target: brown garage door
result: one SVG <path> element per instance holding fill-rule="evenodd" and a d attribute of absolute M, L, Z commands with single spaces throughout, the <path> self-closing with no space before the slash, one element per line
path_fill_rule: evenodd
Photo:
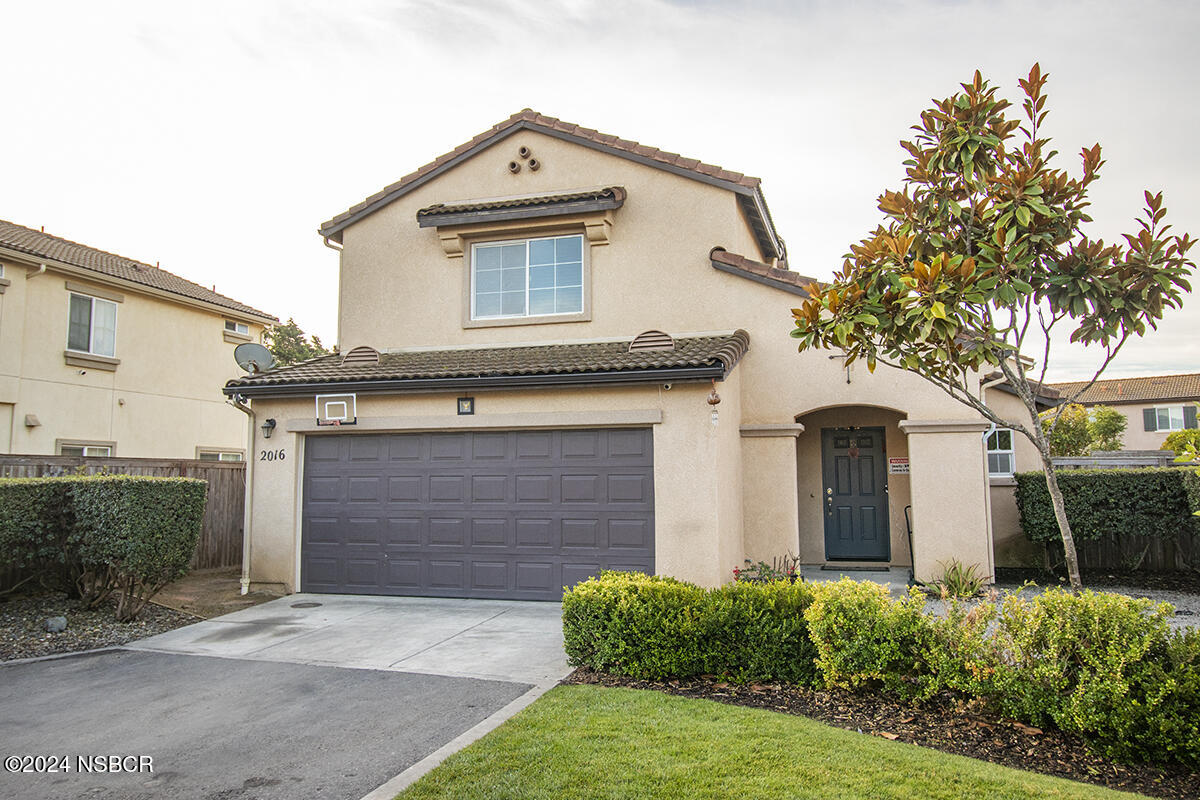
<path fill-rule="evenodd" d="M 306 440 L 303 500 L 301 590 L 311 592 L 559 600 L 563 589 L 605 569 L 654 571 L 652 432 L 648 428 L 587 430 L 313 435 Z"/>

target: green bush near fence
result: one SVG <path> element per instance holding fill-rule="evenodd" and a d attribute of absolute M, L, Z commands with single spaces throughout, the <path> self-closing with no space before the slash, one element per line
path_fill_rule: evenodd
<path fill-rule="evenodd" d="M 1073 535 L 1078 542 L 1125 534 L 1171 538 L 1184 534 L 1200 533 L 1200 525 L 1193 513 L 1200 509 L 1200 470 L 1183 468 L 1140 468 L 1134 469 L 1082 470 L 1061 470 L 1056 473 Z M 1017 473 L 1016 497 L 1022 530 L 1032 542 L 1055 542 L 1061 539 L 1043 472 Z"/>
<path fill-rule="evenodd" d="M 61 479 L 39 478 L 0 479 L 0 564 L 31 571 L 69 591 L 74 591 L 74 577 L 70 573 L 71 567 L 69 555 L 77 547 L 68 482 Z"/>
<path fill-rule="evenodd" d="M 1200 633 L 1171 631 L 1165 623 L 1171 607 L 1114 594 L 1085 591 L 1077 595 L 1054 588 L 1029 599 L 1014 595 L 969 605 L 952 602 L 945 616 L 926 615 L 919 593 L 895 601 L 884 586 L 844 579 L 839 582 L 735 584 L 710 590 L 671 579 L 625 573 L 605 573 L 566 591 L 563 602 L 564 646 L 573 665 L 644 679 L 665 680 L 715 674 L 736 680 L 779 681 L 800 685 L 883 694 L 918 703 L 942 694 L 982 704 L 997 714 L 1035 725 L 1051 725 L 1085 738 L 1097 749 L 1119 759 L 1200 764 Z"/>
<path fill-rule="evenodd" d="M 151 597 L 167 583 L 185 574 L 201 531 L 207 487 L 203 480 L 120 475 L 100 475 L 45 478 L 0 479 L 0 564 L 35 570 L 44 583 L 55 585 L 93 608 L 118 591 L 117 617 L 124 622 L 135 618 Z"/>

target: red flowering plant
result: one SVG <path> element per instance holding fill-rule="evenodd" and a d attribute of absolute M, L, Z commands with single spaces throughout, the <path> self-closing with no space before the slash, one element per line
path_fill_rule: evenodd
<path fill-rule="evenodd" d="M 753 562 L 748 558 L 744 559 L 744 567 L 736 567 L 732 570 L 735 582 L 760 583 L 768 583 L 776 581 L 788 581 L 793 583 L 802 579 L 800 575 L 799 558 L 790 554 L 773 558 L 771 564 L 764 561 Z"/>

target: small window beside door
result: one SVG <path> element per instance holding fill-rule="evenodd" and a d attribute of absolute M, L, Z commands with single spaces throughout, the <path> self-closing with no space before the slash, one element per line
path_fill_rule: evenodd
<path fill-rule="evenodd" d="M 988 438 L 987 445 L 988 473 L 990 477 L 1011 477 L 1014 473 L 1015 464 L 1013 442 L 1013 431 L 1006 429 L 995 430 Z"/>

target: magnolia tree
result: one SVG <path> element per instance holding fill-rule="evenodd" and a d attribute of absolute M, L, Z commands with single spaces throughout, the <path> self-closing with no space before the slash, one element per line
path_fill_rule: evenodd
<path fill-rule="evenodd" d="M 1161 194 L 1145 193 L 1146 211 L 1121 244 L 1108 244 L 1086 236 L 1088 192 L 1103 165 L 1099 144 L 1082 150 L 1082 172 L 1077 178 L 1052 165 L 1057 154 L 1040 131 L 1046 118 L 1045 77 L 1036 63 L 1020 86 L 1024 94 L 1021 113 L 1009 117 L 1010 106 L 978 72 L 960 91 L 923 112 L 913 140 L 900 143 L 909 156 L 903 190 L 884 192 L 878 203 L 887 220 L 852 249 L 829 285 L 807 287 L 811 296 L 792 312 L 799 349 L 838 348 L 848 364 L 861 358 L 872 371 L 879 362 L 918 374 L 998 426 L 1011 429 L 1031 440 L 1040 453 L 1073 587 L 1081 586 L 1074 540 L 1052 464 L 1049 439 L 1039 420 L 1039 391 L 1051 361 L 1051 336 L 1069 330 L 1071 341 L 1102 350 L 1101 368 L 1064 405 L 1091 386 L 1129 339 L 1155 327 L 1166 309 L 1180 306 L 1194 263 L 1187 258 L 1193 239 L 1168 232 Z M 991 406 L 980 384 L 994 373 L 1014 389 L 1028 413 L 1012 419 Z"/>

